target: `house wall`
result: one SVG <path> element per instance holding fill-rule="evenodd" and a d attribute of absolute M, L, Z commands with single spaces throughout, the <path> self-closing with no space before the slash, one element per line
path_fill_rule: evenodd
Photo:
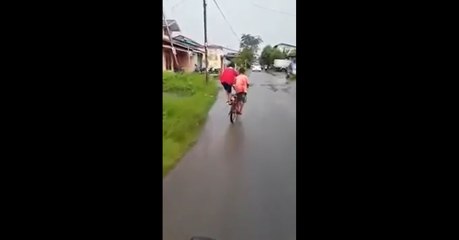
<path fill-rule="evenodd" d="M 199 66 L 197 67 L 202 67 L 202 58 L 203 54 L 199 53 L 193 52 L 191 56 L 187 54 L 183 53 L 180 53 L 180 60 L 179 58 L 180 64 L 184 70 L 184 71 L 189 72 L 193 72 L 195 69 L 195 65 Z"/>
<path fill-rule="evenodd" d="M 174 71 L 174 58 L 171 50 L 166 48 L 163 48 L 163 70 L 166 71 Z"/>
<path fill-rule="evenodd" d="M 175 61 L 174 56 L 172 50 L 168 44 L 167 42 L 163 42 L 163 71 L 173 71 L 176 69 L 182 69 L 185 71 L 190 71 L 190 69 L 194 70 L 194 65 L 190 59 L 188 52 L 188 51 L 181 48 L 175 47 L 178 64 Z M 193 66 L 192 68 L 190 67 Z"/>
<path fill-rule="evenodd" d="M 197 63 L 199 68 L 202 68 L 203 66 L 203 58 L 204 60 L 203 56 L 205 55 L 201 54 L 197 54 L 197 60 L 198 58 Z"/>
<path fill-rule="evenodd" d="M 163 71 L 167 70 L 166 69 L 166 55 L 165 50 L 163 47 L 162 54 L 162 61 Z"/>
<path fill-rule="evenodd" d="M 175 61 L 172 51 L 168 48 L 163 48 L 163 71 L 173 71 L 176 69 L 182 69 L 187 72 L 191 72 L 195 70 L 193 59 L 189 56 L 187 52 L 184 52 L 180 50 L 175 51 L 177 52 L 176 57 L 177 57 L 178 65 Z"/>
<path fill-rule="evenodd" d="M 202 64 L 202 55 L 199 53 L 194 52 L 192 57 L 193 71 L 195 67 L 196 64 L 198 68 L 201 68 Z"/>
<path fill-rule="evenodd" d="M 197 65 L 199 69 L 205 65 L 204 58 L 204 54 L 199 52 L 193 52 L 193 54 L 191 58 L 191 65 L 194 72 L 195 66 L 196 65 Z"/>
<path fill-rule="evenodd" d="M 188 54 L 188 52 L 181 51 L 177 51 L 177 59 L 179 63 L 181 69 L 182 69 L 186 72 L 193 72 L 195 68 L 193 57 Z"/>
<path fill-rule="evenodd" d="M 209 48 L 208 50 L 209 64 L 209 68 L 220 69 L 221 69 L 222 59 L 221 59 L 224 54 L 223 50 L 218 48 Z"/>

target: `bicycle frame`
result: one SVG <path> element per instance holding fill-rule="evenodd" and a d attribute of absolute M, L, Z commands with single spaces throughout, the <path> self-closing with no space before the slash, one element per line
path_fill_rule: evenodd
<path fill-rule="evenodd" d="M 231 110 L 233 111 L 237 111 L 241 103 L 241 99 L 240 101 L 236 95 L 233 95 L 234 99 L 236 99 L 232 102 L 231 106 Z"/>
<path fill-rule="evenodd" d="M 231 98 L 235 100 L 232 100 L 231 104 L 230 113 L 229 111 L 230 120 L 232 123 L 238 118 L 238 114 L 237 114 L 239 107 L 241 103 L 241 102 L 234 93 Z"/>

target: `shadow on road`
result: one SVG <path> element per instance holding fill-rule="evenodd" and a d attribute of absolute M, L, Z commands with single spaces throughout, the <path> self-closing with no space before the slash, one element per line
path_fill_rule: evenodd
<path fill-rule="evenodd" d="M 225 138 L 224 145 L 224 151 L 226 156 L 233 156 L 237 155 L 241 153 L 245 150 L 245 142 L 244 127 L 242 122 L 241 121 L 237 121 L 233 124 L 228 124 L 225 135 L 224 140 Z"/>

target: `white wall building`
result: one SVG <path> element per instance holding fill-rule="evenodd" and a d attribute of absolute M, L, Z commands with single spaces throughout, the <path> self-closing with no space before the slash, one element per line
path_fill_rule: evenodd
<path fill-rule="evenodd" d="M 274 46 L 274 48 L 276 48 L 283 52 L 286 52 L 288 55 L 292 50 L 296 50 L 296 46 L 284 43 L 281 43 Z"/>
<path fill-rule="evenodd" d="M 226 65 L 227 64 L 225 59 L 223 57 L 229 53 L 237 53 L 238 51 L 221 46 L 217 45 L 210 45 L 208 46 L 209 68 L 217 69 L 221 69 L 222 65 Z"/>

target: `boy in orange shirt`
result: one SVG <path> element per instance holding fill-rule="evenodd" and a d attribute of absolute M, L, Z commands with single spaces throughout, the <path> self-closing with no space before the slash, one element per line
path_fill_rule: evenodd
<path fill-rule="evenodd" d="M 249 85 L 248 77 L 245 74 L 245 70 L 242 66 L 239 70 L 239 74 L 236 78 L 235 83 L 233 86 L 237 95 L 237 98 L 240 103 L 239 107 L 238 114 L 242 114 L 242 110 L 244 105 L 245 102 L 246 104 L 246 98 L 247 92 Z"/>

